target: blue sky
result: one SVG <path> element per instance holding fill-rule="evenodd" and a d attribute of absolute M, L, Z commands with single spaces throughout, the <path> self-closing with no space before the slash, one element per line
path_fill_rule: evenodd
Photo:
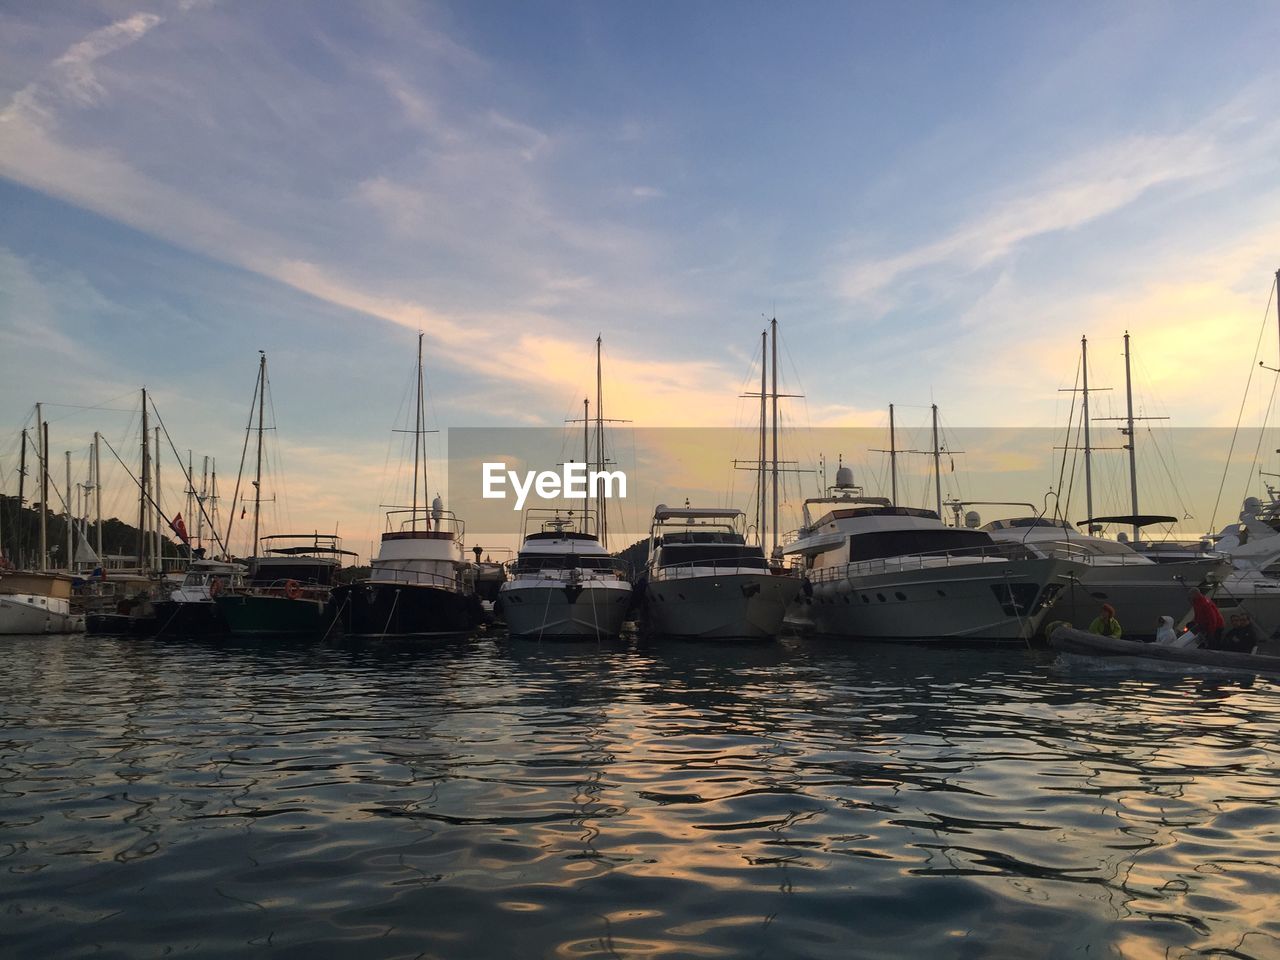
<path fill-rule="evenodd" d="M 180 447 L 216 455 L 224 472 L 237 460 L 258 349 L 268 351 L 291 524 L 330 528 L 335 517 L 363 543 L 388 491 L 388 438 L 404 398 L 416 330 L 423 329 L 437 426 L 550 425 L 574 414 L 593 377 L 591 340 L 603 334 L 611 411 L 647 426 L 737 424 L 764 314 L 782 323 L 789 386 L 807 395 L 789 417 L 810 425 L 878 424 L 886 406 L 939 403 L 951 424 L 1055 426 L 1066 418 L 1059 387 L 1072 385 L 1080 334 L 1091 336 L 1095 382 L 1119 383 L 1121 333 L 1133 332 L 1144 408 L 1189 426 L 1233 424 L 1280 253 L 1280 115 L 1274 110 L 1280 13 L 1273 4 L 823 3 L 188 3 L 0 4 L 0 474 L 13 487 L 14 434 L 35 402 L 90 406 L 150 386 Z M 129 430 L 129 414 L 64 410 L 53 429 L 56 449 Z"/>

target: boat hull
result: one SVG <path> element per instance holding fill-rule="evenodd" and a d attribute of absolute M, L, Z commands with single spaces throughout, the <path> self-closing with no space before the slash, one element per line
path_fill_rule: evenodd
<path fill-rule="evenodd" d="M 323 618 L 325 632 L 335 625 L 347 636 L 377 637 L 447 635 L 465 633 L 479 625 L 484 614 L 479 599 L 474 596 L 435 586 L 388 582 L 362 581 L 337 587 L 332 593 Z"/>
<path fill-rule="evenodd" d="M 841 638 L 927 643 L 968 641 L 1029 642 L 1044 621 L 1050 605 L 1074 570 L 1070 564 L 1053 559 L 1033 559 L 996 563 L 958 563 L 890 568 L 877 573 L 858 573 L 816 581 L 799 604 L 804 607 L 793 619 L 807 619 L 816 634 Z"/>
<path fill-rule="evenodd" d="M 773 639 L 780 633 L 787 608 L 800 592 L 801 584 L 798 579 L 761 571 L 721 575 L 682 576 L 651 581 L 645 587 L 645 629 L 651 634 L 690 639 Z"/>
<path fill-rule="evenodd" d="M 1181 648 L 1158 644 L 1100 636 L 1064 626 L 1053 630 L 1047 639 L 1050 646 L 1063 652 L 1091 656 L 1111 657 L 1249 671 L 1265 676 L 1280 677 L 1280 657 L 1196 648 Z"/>
<path fill-rule="evenodd" d="M 84 632 L 85 618 L 81 615 L 71 613 L 67 601 L 39 594 L 0 594 L 0 635 L 35 634 L 63 634 Z"/>
<path fill-rule="evenodd" d="M 1213 574 L 1229 567 L 1225 562 L 1203 561 L 1182 561 L 1173 563 L 1100 565 L 1083 569 L 1078 578 L 1069 580 L 1054 602 L 1050 618 L 1068 621 L 1075 628 L 1086 630 L 1099 614 L 1101 603 L 1111 603 L 1127 637 L 1147 639 L 1154 635 L 1159 617 L 1168 615 L 1177 620 L 1188 610 L 1187 589 L 1200 584 Z M 1280 614 L 1280 593 L 1276 610 Z"/>
<path fill-rule="evenodd" d="M 184 601 L 171 599 L 154 603 L 156 628 L 154 635 L 160 637 L 205 637 L 226 635 L 228 631 L 226 623 L 220 613 L 217 603 L 213 600 Z"/>
<path fill-rule="evenodd" d="M 302 637 L 322 634 L 327 624 L 324 619 L 325 601 L 308 597 L 292 598 L 276 595 L 232 594 L 218 597 L 216 603 L 230 633 L 235 636 L 258 637 Z"/>
<path fill-rule="evenodd" d="M 608 639 L 620 635 L 631 604 L 632 592 L 629 585 L 621 581 L 605 581 L 574 584 L 559 582 L 536 582 L 528 584 L 510 581 L 499 592 L 500 613 L 507 625 L 509 636 L 536 639 Z"/>

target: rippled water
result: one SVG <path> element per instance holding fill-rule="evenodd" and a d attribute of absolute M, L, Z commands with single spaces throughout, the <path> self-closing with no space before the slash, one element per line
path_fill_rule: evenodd
<path fill-rule="evenodd" d="M 0 698 L 0 903 L 5 955 L 396 957 L 1280 957 L 1280 685 L 1245 677 L 1122 670 L 1061 662 L 1045 651 L 918 649 L 791 640 L 761 646 L 619 643 L 604 647 L 479 639 L 426 646 L 253 646 L 73 638 L 4 638 Z"/>

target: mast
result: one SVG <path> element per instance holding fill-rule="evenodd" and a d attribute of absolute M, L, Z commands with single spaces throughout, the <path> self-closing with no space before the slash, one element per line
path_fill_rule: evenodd
<path fill-rule="evenodd" d="M 106 563 L 103 551 L 102 491 L 102 484 L 100 474 L 100 434 L 96 430 L 94 434 L 93 459 L 93 473 L 95 505 L 96 531 L 96 550 L 99 561 L 105 571 Z"/>
<path fill-rule="evenodd" d="M 1130 474 L 1131 500 L 1131 510 L 1135 520 L 1133 528 L 1133 540 L 1138 541 L 1140 529 L 1136 521 L 1138 514 L 1138 500 L 1136 476 L 1136 451 L 1130 366 L 1130 338 L 1127 330 L 1124 335 L 1124 344 L 1127 414 L 1127 428 Z"/>
<path fill-rule="evenodd" d="M 41 502 L 39 522 L 40 548 L 39 571 L 44 572 L 48 567 L 47 521 L 48 475 L 47 453 L 48 449 L 48 426 L 42 417 L 42 405 L 38 402 L 36 406 L 39 443 L 39 456 L 41 495 Z"/>
<path fill-rule="evenodd" d="M 772 404 L 772 494 L 773 501 L 772 518 L 773 549 L 770 556 L 777 552 L 779 545 L 778 528 L 779 524 L 778 469 L 778 386 L 777 363 L 777 321 L 775 316 L 771 321 L 771 362 L 772 388 L 771 392 Z"/>
<path fill-rule="evenodd" d="M 74 520 L 72 509 L 71 460 L 71 451 L 65 451 L 65 466 L 66 498 L 64 502 L 64 515 L 66 523 L 66 566 L 68 573 L 72 573 L 74 569 L 74 551 L 73 532 Z"/>
<path fill-rule="evenodd" d="M 139 532 L 138 551 L 140 572 L 145 572 L 147 567 L 148 493 L 150 478 L 149 443 L 149 430 L 147 416 L 147 394 L 145 386 L 142 390 L 141 475 L 138 528 Z"/>
<path fill-rule="evenodd" d="M 600 474 L 604 472 L 605 466 L 605 458 L 603 432 L 602 390 L 602 372 L 601 365 L 602 337 L 598 334 L 596 342 L 596 352 L 597 418 L 596 422 L 597 440 L 597 456 Z M 602 496 L 598 497 L 600 545 L 607 548 L 608 523 L 607 518 L 607 500 Z"/>
<path fill-rule="evenodd" d="M 158 425 L 154 430 L 154 481 L 153 486 L 154 494 L 151 504 L 151 509 L 153 528 L 154 557 L 159 572 L 163 574 L 164 569 L 161 527 L 162 519 L 161 498 L 162 492 L 160 476 L 160 436 L 161 430 Z"/>
<path fill-rule="evenodd" d="M 1088 373 L 1087 360 L 1087 337 L 1081 336 L 1082 361 L 1082 412 L 1084 443 L 1084 457 L 1086 492 L 1086 516 L 1089 520 L 1088 533 L 1093 534 L 1093 509 L 1092 486 L 1091 459 L 1092 453 L 1090 435 Z"/>
<path fill-rule="evenodd" d="M 583 463 L 585 469 L 590 470 L 589 448 L 590 434 L 589 398 L 584 397 L 584 414 L 583 418 L 584 434 Z M 589 482 L 586 486 L 586 496 L 584 513 L 589 512 L 591 500 L 591 491 Z"/>
<path fill-rule="evenodd" d="M 202 483 L 198 499 L 200 507 L 196 522 L 196 542 L 199 547 L 203 547 L 203 525 L 205 512 L 204 505 L 208 498 L 209 459 L 208 455 L 203 455 Z"/>
<path fill-rule="evenodd" d="M 258 425 L 255 481 L 253 551 L 251 556 L 258 557 L 259 548 L 262 455 L 265 401 L 266 352 L 260 351 L 260 362 L 258 396 Z M 421 398 L 421 392 L 419 386 L 419 403 Z M 419 344 L 419 359 L 421 349 Z"/>
<path fill-rule="evenodd" d="M 940 450 L 938 434 L 938 409 L 936 404 L 931 404 L 932 418 L 933 452 L 935 468 L 935 482 L 936 508 L 940 519 L 942 515 L 941 476 L 940 465 Z"/>
<path fill-rule="evenodd" d="M 767 398 L 768 346 L 768 329 L 762 331 L 762 354 L 760 398 L 760 422 L 758 468 L 759 481 L 758 488 L 758 525 L 760 548 L 764 551 L 767 521 L 766 462 L 767 447 Z"/>
<path fill-rule="evenodd" d="M 894 404 L 889 404 L 890 449 L 891 491 L 891 504 L 896 507 L 897 503 L 896 446 L 896 435 L 894 417 Z"/>
<path fill-rule="evenodd" d="M 189 447 L 186 475 L 187 482 L 186 493 L 186 519 L 189 525 L 197 520 L 193 515 L 193 505 L 203 509 L 202 505 L 195 502 L 196 492 L 194 488 L 193 461 L 193 453 Z M 192 548 L 190 538 L 187 545 L 189 554 Z"/>
<path fill-rule="evenodd" d="M 28 433 L 25 427 L 22 431 L 22 442 L 20 459 L 18 508 L 15 540 L 17 552 L 15 559 L 15 566 L 22 569 L 25 565 L 23 561 L 23 545 L 21 535 L 24 527 L 22 513 L 25 506 L 25 481 L 27 473 L 26 465 Z"/>
<path fill-rule="evenodd" d="M 422 433 L 423 398 L 422 381 L 422 356 L 423 332 L 418 335 L 417 354 L 417 371 L 415 417 L 413 482 L 412 519 L 412 529 L 416 531 L 418 520 L 418 488 Z M 423 473 L 423 484 L 425 488 L 425 467 Z"/>

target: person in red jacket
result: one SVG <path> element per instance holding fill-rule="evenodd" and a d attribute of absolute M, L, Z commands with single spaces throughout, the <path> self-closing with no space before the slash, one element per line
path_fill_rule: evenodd
<path fill-rule="evenodd" d="M 1224 620 L 1218 607 L 1207 595 L 1197 588 L 1190 588 L 1187 593 L 1192 605 L 1190 628 L 1196 632 L 1205 646 L 1213 646 L 1219 639 L 1224 626 Z"/>

